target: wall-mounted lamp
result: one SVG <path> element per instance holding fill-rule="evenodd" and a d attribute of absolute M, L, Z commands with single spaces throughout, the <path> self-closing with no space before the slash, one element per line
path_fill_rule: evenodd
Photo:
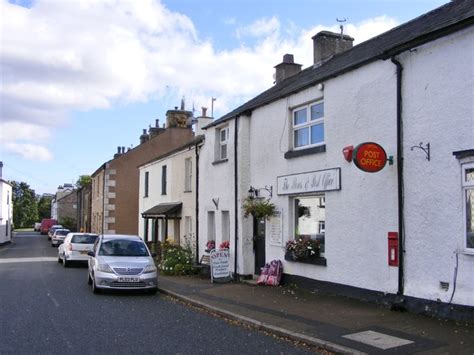
<path fill-rule="evenodd" d="M 261 188 L 255 188 L 252 186 L 251 185 L 248 191 L 248 196 L 250 199 L 259 198 L 263 198 L 263 196 L 261 196 L 261 190 L 262 192 L 264 191 L 268 192 L 269 196 L 269 198 L 272 198 L 273 194 L 273 188 L 274 187 L 265 185 L 265 187 Z"/>

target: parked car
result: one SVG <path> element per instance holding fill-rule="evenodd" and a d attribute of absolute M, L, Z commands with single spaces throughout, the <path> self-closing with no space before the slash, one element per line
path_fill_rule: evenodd
<path fill-rule="evenodd" d="M 139 236 L 131 235 L 100 235 L 96 242 L 92 251 L 87 254 L 90 256 L 88 263 L 88 282 L 92 287 L 93 293 L 100 293 L 101 290 L 108 289 L 137 289 L 146 290 L 152 293 L 156 293 L 158 284 L 157 271 L 152 255 L 144 242 Z"/>
<path fill-rule="evenodd" d="M 68 233 L 62 244 L 58 248 L 58 263 L 62 263 L 64 267 L 68 267 L 71 261 L 80 261 L 87 262 L 90 257 L 86 254 L 93 249 L 93 246 L 98 236 L 97 234 L 85 233 Z"/>
<path fill-rule="evenodd" d="M 41 230 L 41 222 L 36 222 L 34 225 L 34 231 L 36 232 L 40 232 Z"/>
<path fill-rule="evenodd" d="M 48 240 L 51 240 L 52 236 L 53 235 L 55 230 L 57 229 L 61 229 L 65 228 L 61 225 L 57 224 L 51 226 L 48 232 Z"/>
<path fill-rule="evenodd" d="M 55 230 L 51 238 L 51 246 L 53 247 L 58 246 L 63 243 L 64 240 L 67 234 L 71 232 L 70 231 L 69 229 L 55 229 Z"/>
<path fill-rule="evenodd" d="M 51 227 L 51 226 L 59 224 L 58 223 L 58 221 L 54 219 L 43 218 L 41 222 L 41 227 L 40 231 L 42 235 L 48 234 L 49 230 Z"/>

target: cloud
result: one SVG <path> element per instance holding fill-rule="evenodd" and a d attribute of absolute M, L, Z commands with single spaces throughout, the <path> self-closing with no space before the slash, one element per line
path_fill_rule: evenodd
<path fill-rule="evenodd" d="M 224 114 L 272 85 L 273 66 L 280 62 L 283 54 L 292 53 L 298 63 L 308 66 L 312 64 L 312 36 L 320 30 L 340 31 L 337 26 L 327 27 L 299 28 L 293 24 L 283 25 L 277 17 L 263 18 L 238 29 L 239 37 L 252 39 L 251 45 L 242 44 L 237 48 L 217 51 L 210 40 L 199 38 L 197 30 L 189 17 L 170 10 L 156 0 L 93 0 L 58 1 L 36 0 L 27 8 L 0 0 L 1 25 L 0 32 L 6 34 L 1 38 L 0 55 L 0 69 L 3 75 L 0 90 L 0 137 L 9 143 L 9 150 L 34 159 L 51 159 L 52 155 L 45 147 L 34 144 L 48 137 L 52 129 L 61 125 L 72 111 L 113 107 L 117 103 L 145 102 L 151 98 L 174 97 L 169 101 L 178 102 L 183 95 L 199 110 L 201 106 L 209 106 L 210 97 L 217 97 L 215 115 Z M 355 37 L 357 42 L 375 35 L 397 25 L 396 21 L 385 15 L 356 24 L 347 24 L 345 32 Z M 235 19 L 227 19 L 229 24 L 237 23 Z"/>
<path fill-rule="evenodd" d="M 8 143 L 6 143 L 4 147 L 8 151 L 12 153 L 20 156 L 25 159 L 31 160 L 44 161 L 49 161 L 53 159 L 51 152 L 45 147 L 40 145 L 32 144 Z"/>

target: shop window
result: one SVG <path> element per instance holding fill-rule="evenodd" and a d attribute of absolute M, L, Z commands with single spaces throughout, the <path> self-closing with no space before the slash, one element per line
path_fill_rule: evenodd
<path fill-rule="evenodd" d="M 465 211 L 466 231 L 465 242 L 465 246 L 469 251 L 474 252 L 474 163 L 471 163 L 462 165 L 463 179 L 463 190 Z"/>
<path fill-rule="evenodd" d="M 293 138 L 293 148 L 298 149 L 307 148 L 324 144 L 325 140 L 324 135 L 324 102 L 317 102 L 294 110 L 292 114 Z"/>
<path fill-rule="evenodd" d="M 295 198 L 295 239 L 302 238 L 308 238 L 319 241 L 320 245 L 320 254 L 324 253 L 325 249 L 325 205 L 321 203 L 324 201 L 324 196 L 319 195 L 317 196 L 305 196 Z"/>

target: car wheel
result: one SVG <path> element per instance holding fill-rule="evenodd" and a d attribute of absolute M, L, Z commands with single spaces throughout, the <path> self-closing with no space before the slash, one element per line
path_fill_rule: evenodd
<path fill-rule="evenodd" d="M 88 274 L 88 285 L 92 285 L 92 279 L 89 273 Z"/>
<path fill-rule="evenodd" d="M 95 278 L 93 278 L 92 281 L 92 292 L 95 294 L 100 294 L 101 290 L 96 287 Z"/>
<path fill-rule="evenodd" d="M 65 268 L 69 267 L 70 264 L 67 260 L 65 255 L 63 255 L 63 265 Z"/>

